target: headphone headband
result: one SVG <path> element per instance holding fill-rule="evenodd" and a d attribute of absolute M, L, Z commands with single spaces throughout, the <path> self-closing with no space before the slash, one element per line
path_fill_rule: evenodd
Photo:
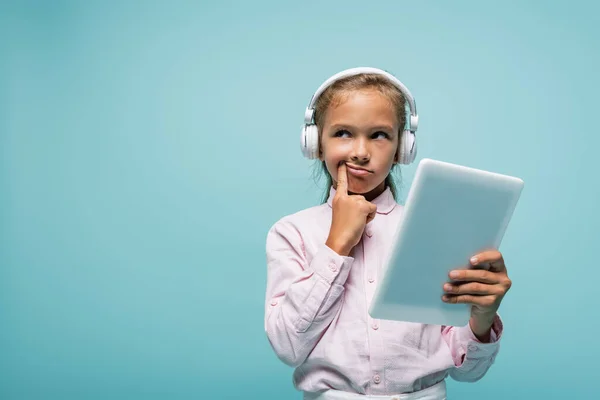
<path fill-rule="evenodd" d="M 412 95 L 406 86 L 395 77 L 386 71 L 377 68 L 367 67 L 357 67 L 342 71 L 328 78 L 317 90 L 312 97 L 310 102 L 305 112 L 304 124 L 308 125 L 313 123 L 314 109 L 316 102 L 323 92 L 330 86 L 337 81 L 344 78 L 364 73 L 368 73 L 380 75 L 384 77 L 396 86 L 404 95 L 409 106 L 410 112 L 410 117 L 408 121 L 409 125 L 408 130 L 414 133 L 418 127 L 418 116 L 415 101 Z"/>

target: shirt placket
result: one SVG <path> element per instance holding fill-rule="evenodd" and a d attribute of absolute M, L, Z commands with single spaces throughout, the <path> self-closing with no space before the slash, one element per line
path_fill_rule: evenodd
<path fill-rule="evenodd" d="M 365 290 L 366 302 L 366 319 L 368 323 L 367 330 L 368 334 L 371 375 L 369 389 L 370 394 L 377 394 L 385 392 L 384 347 L 382 334 L 380 325 L 380 321 L 371 317 L 368 312 L 377 284 L 377 274 L 379 257 L 375 247 L 376 243 L 374 239 L 374 231 L 372 226 L 367 226 L 362 240 L 364 273 L 363 277 Z"/>

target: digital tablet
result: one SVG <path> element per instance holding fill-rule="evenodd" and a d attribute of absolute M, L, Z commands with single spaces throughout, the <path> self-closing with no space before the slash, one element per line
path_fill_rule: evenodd
<path fill-rule="evenodd" d="M 469 268 L 469 260 L 474 254 L 487 249 L 499 249 L 503 237 L 518 202 L 524 183 L 520 178 L 430 159 L 422 159 L 419 164 L 405 203 L 404 212 L 394 237 L 393 245 L 382 268 L 382 278 L 374 294 L 369 313 L 373 318 L 451 326 L 465 326 L 470 320 L 470 304 L 449 304 L 442 301 L 444 283 L 449 281 L 448 273 L 452 270 Z"/>

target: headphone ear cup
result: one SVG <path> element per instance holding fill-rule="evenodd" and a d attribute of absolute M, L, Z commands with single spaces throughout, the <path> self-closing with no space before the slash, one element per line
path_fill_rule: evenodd
<path fill-rule="evenodd" d="M 406 165 L 411 164 L 415 160 L 417 152 L 417 147 L 415 134 L 409 130 L 404 130 L 400 139 L 399 162 Z"/>
<path fill-rule="evenodd" d="M 318 159 L 319 155 L 318 130 L 317 126 L 313 124 L 304 125 L 302 129 L 301 140 L 301 149 L 304 156 L 309 159 Z"/>

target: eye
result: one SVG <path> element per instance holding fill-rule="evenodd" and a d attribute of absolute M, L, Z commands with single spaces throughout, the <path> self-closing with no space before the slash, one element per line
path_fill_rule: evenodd
<path fill-rule="evenodd" d="M 390 139 L 390 135 L 388 133 L 381 131 L 379 131 L 372 134 L 372 138 L 377 139 L 377 138 Z"/>
<path fill-rule="evenodd" d="M 350 135 L 350 132 L 346 130 L 339 130 L 335 132 L 333 136 L 336 137 L 346 137 L 346 135 Z"/>

